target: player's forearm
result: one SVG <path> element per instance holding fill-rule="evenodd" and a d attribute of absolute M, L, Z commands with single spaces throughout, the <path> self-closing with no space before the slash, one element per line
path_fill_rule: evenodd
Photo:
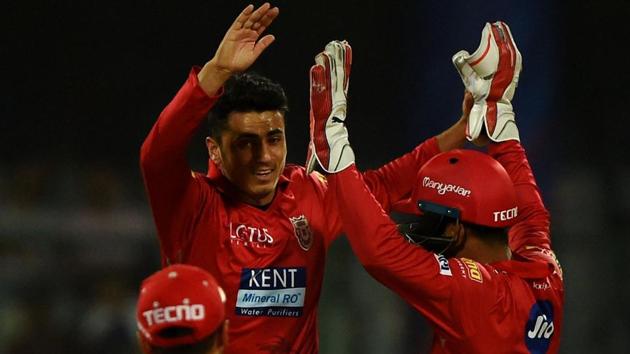
<path fill-rule="evenodd" d="M 210 98 L 197 84 L 197 70 L 193 69 L 186 82 L 173 99 L 165 108 L 143 143 L 140 154 L 140 165 L 144 182 L 160 239 L 163 253 L 178 248 L 175 244 L 182 234 L 192 208 L 197 206 L 198 192 L 187 161 L 187 148 L 199 125 L 203 123 L 208 111 L 217 98 Z"/>
<path fill-rule="evenodd" d="M 500 143 L 491 143 L 488 148 L 488 153 L 500 163 L 506 170 L 517 190 L 517 198 L 519 204 L 531 205 L 544 210 L 544 206 L 531 168 L 527 159 L 524 149 L 518 141 L 512 140 Z"/>
<path fill-rule="evenodd" d="M 417 174 L 420 168 L 431 158 L 441 152 L 463 147 L 466 141 L 466 119 L 463 117 L 446 130 L 433 138 L 428 139 L 412 151 L 392 161 L 375 171 L 367 171 L 364 176 L 369 187 L 376 198 L 386 211 L 390 211 L 391 205 L 408 196 L 416 182 Z"/>
<path fill-rule="evenodd" d="M 436 136 L 438 145 L 441 152 L 444 152 L 463 147 L 466 141 L 466 121 L 463 117 L 453 125 L 443 132 Z"/>
<path fill-rule="evenodd" d="M 363 182 L 359 173 L 353 165 L 342 172 L 328 175 L 330 192 L 336 196 L 340 217 L 346 234 L 353 250 L 363 265 L 367 267 L 381 261 L 386 255 L 384 247 L 384 240 L 388 238 L 388 233 L 397 233 L 395 225 L 391 221 L 371 194 L 368 188 Z"/>
<path fill-rule="evenodd" d="M 185 161 L 187 148 L 196 131 L 204 121 L 208 112 L 218 97 L 209 97 L 200 87 L 197 80 L 197 70 L 193 69 L 189 75 L 188 79 L 173 99 L 164 109 L 145 140 L 141 149 L 141 167 L 146 168 L 171 168 L 170 163 Z"/>
<path fill-rule="evenodd" d="M 525 245 L 525 243 L 539 245 L 545 247 L 549 247 L 549 214 L 545 207 L 531 168 L 528 162 L 524 149 L 518 141 L 512 140 L 501 143 L 494 143 L 489 146 L 488 153 L 494 158 L 501 163 L 510 176 L 514 184 L 516 192 L 518 209 L 518 216 L 517 223 L 512 229 L 510 233 L 510 246 L 515 249 Z"/>
<path fill-rule="evenodd" d="M 368 171 L 364 173 L 365 182 L 376 199 L 383 207 L 386 211 L 390 211 L 391 206 L 404 198 L 408 197 L 415 184 L 418 171 L 427 161 L 440 152 L 436 138 L 429 138 L 410 152 L 390 162 L 376 170 Z"/>
<path fill-rule="evenodd" d="M 354 252 L 364 267 L 370 271 L 382 274 L 399 265 L 405 258 L 409 261 L 409 257 L 399 257 L 402 251 L 408 251 L 406 246 L 410 246 L 397 231 L 397 227 L 383 210 L 363 182 L 356 168 L 352 167 L 340 173 L 329 175 L 330 190 L 336 195 L 344 231 Z"/>
<path fill-rule="evenodd" d="M 546 209 L 521 207 L 519 205 L 519 213 L 520 221 L 515 224 L 509 231 L 509 243 L 510 249 L 520 252 L 527 249 L 528 246 L 534 246 L 546 249 L 551 249 L 549 214 Z"/>
<path fill-rule="evenodd" d="M 412 151 L 392 161 L 375 171 L 367 171 L 364 175 L 367 184 L 376 198 L 386 211 L 390 211 L 391 206 L 408 196 L 416 182 L 417 174 L 420 168 L 431 158 L 441 152 L 463 147 L 466 141 L 465 130 L 466 132 L 466 122 L 465 117 L 461 117 L 456 123 L 446 130 L 433 138 L 428 139 Z"/>
<path fill-rule="evenodd" d="M 397 227 L 373 197 L 354 166 L 339 173 L 329 176 L 329 184 L 332 194 L 336 195 L 344 231 L 353 251 L 366 270 L 381 283 L 397 292 L 411 304 L 426 304 L 428 297 L 436 301 L 448 292 L 444 291 L 445 284 L 436 279 L 436 273 L 438 269 L 437 262 L 433 254 L 408 242 L 399 234 Z"/>

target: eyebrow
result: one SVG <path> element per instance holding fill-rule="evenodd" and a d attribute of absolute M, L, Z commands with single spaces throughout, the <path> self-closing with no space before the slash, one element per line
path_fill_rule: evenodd
<path fill-rule="evenodd" d="M 249 133 L 241 133 L 235 138 L 238 139 L 250 139 L 259 138 L 259 134 Z M 270 131 L 266 134 L 267 137 L 282 134 L 285 132 L 281 129 L 277 128 Z"/>
<path fill-rule="evenodd" d="M 267 133 L 266 135 L 269 136 L 280 134 L 282 134 L 285 132 L 281 129 L 279 128 L 275 128 L 277 129 L 274 129 Z"/>

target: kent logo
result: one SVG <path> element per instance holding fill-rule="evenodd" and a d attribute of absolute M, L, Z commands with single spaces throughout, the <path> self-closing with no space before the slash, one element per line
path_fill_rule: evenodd
<path fill-rule="evenodd" d="M 298 317 L 302 315 L 306 292 L 306 270 L 303 266 L 293 268 L 246 268 L 242 270 L 240 286 L 237 296 L 236 314 L 242 316 L 292 317 Z"/>
<path fill-rule="evenodd" d="M 554 331 L 553 314 L 553 305 L 548 301 L 537 301 L 531 308 L 528 320 L 525 327 L 525 344 L 531 354 L 542 354 L 546 353 L 550 345 Z"/>
<path fill-rule="evenodd" d="M 244 284 L 244 279 L 247 283 L 245 287 L 251 289 L 264 288 L 275 289 L 288 287 L 292 288 L 296 287 L 296 275 L 299 269 L 305 269 L 303 268 L 269 268 L 265 269 L 246 269 L 250 274 L 242 274 L 241 281 L 241 288 Z M 303 287 L 306 284 L 302 284 Z"/>

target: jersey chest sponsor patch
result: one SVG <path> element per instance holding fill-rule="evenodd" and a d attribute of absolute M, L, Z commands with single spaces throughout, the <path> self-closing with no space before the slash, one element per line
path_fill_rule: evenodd
<path fill-rule="evenodd" d="M 303 312 L 306 290 L 306 268 L 302 267 L 293 268 L 244 268 L 242 272 L 235 310 L 237 315 L 242 316 L 275 317 L 300 317 Z"/>
<path fill-rule="evenodd" d="M 235 223 L 229 222 L 229 231 L 230 241 L 233 245 L 257 248 L 266 248 L 272 246 L 274 242 L 274 237 L 268 229 L 268 228 L 250 225 L 242 223 Z"/>

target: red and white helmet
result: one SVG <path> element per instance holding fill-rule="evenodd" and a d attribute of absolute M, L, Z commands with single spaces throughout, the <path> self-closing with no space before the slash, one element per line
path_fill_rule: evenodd
<path fill-rule="evenodd" d="M 490 156 L 474 150 L 454 150 L 436 155 L 419 170 L 417 182 L 412 193 L 412 200 L 416 201 L 423 212 L 431 212 L 453 217 L 465 222 L 495 228 L 506 228 L 514 224 L 518 211 L 516 200 L 516 195 L 513 183 L 503 166 Z"/>

